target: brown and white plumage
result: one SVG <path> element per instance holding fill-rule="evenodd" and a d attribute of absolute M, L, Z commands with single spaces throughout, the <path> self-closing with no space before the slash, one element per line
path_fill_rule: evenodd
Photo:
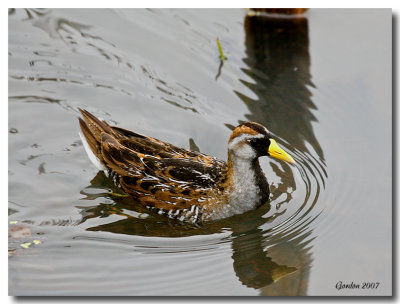
<path fill-rule="evenodd" d="M 235 128 L 229 140 L 228 153 L 228 163 L 213 157 L 200 153 L 177 147 L 154 138 L 142 135 L 121 128 L 109 126 L 105 121 L 101 121 L 86 110 L 79 109 L 83 117 L 78 119 L 83 135 L 82 140 L 89 156 L 98 168 L 104 171 L 114 182 L 139 203 L 156 212 L 180 220 L 194 222 L 219 219 L 254 209 L 268 200 L 269 191 L 267 182 L 258 163 L 258 157 L 270 154 L 269 147 L 276 145 L 265 127 L 256 123 L 251 122 L 245 123 Z M 287 161 L 294 161 L 286 153 Z"/>

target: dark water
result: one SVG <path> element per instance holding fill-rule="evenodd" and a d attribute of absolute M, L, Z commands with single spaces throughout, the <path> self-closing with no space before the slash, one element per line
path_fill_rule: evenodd
<path fill-rule="evenodd" d="M 248 17 L 245 10 L 132 10 L 9 10 L 9 240 L 9 294 L 14 295 L 390 295 L 392 282 L 391 227 L 392 170 L 391 136 L 391 10 L 310 10 L 304 18 Z M 297 161 L 296 167 L 269 158 L 260 161 L 271 186 L 271 203 L 256 210 L 213 223 L 195 226 L 174 222 L 132 205 L 89 161 L 78 136 L 77 107 L 84 108 L 116 125 L 225 159 L 231 127 L 249 119 L 264 124 L 274 133 L 278 141 Z M 220 39 L 228 60 L 221 66 L 215 37 Z M 335 289 L 340 280 L 344 284 L 360 284 L 360 289 Z M 363 282 L 380 284 L 376 289 L 361 289 Z"/>

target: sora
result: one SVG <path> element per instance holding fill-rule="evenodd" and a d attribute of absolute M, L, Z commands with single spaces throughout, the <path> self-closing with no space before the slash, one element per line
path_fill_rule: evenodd
<path fill-rule="evenodd" d="M 117 127 L 113 127 L 97 118 L 87 111 L 79 109 L 83 117 L 78 119 L 82 131 L 81 138 L 89 157 L 99 170 L 103 170 L 108 177 L 134 199 L 145 207 L 162 215 L 172 218 L 193 223 L 219 219 L 242 213 L 256 208 L 268 201 L 269 193 L 269 187 L 258 160 L 262 156 L 270 156 L 294 164 L 293 158 L 280 148 L 267 129 L 263 126 L 254 122 L 246 122 L 236 127 L 231 134 L 228 145 L 228 162 L 200 153 L 177 147 L 154 138 L 142 135 Z"/>

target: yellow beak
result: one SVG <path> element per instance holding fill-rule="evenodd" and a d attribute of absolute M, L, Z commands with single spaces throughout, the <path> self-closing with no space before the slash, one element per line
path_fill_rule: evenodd
<path fill-rule="evenodd" d="M 283 160 L 292 164 L 295 164 L 295 162 L 293 158 L 288 154 L 278 145 L 274 139 L 270 139 L 270 145 L 268 151 L 268 152 L 270 156 L 278 159 Z"/>

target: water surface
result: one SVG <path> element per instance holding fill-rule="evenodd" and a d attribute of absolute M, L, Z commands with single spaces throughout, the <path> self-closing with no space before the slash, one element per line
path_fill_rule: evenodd
<path fill-rule="evenodd" d="M 276 18 L 272 16 L 250 16 L 242 9 L 196 10 L 135 9 L 123 10 L 84 9 L 18 10 L 9 10 L 9 217 L 10 224 L 9 291 L 10 295 L 387 295 L 391 294 L 391 11 L 387 10 L 311 10 L 302 18 Z M 251 120 L 264 124 L 297 162 L 295 167 L 273 159 L 262 159 L 261 164 L 271 187 L 270 204 L 244 214 L 197 226 L 180 223 L 148 212 L 118 194 L 118 190 L 89 161 L 78 136 L 77 107 L 82 107 L 116 125 L 227 160 L 227 140 L 232 128 L 241 122 Z M 380 282 L 377 289 L 336 289 L 336 283 Z M 228 60 L 221 64 L 215 37 L 220 39 Z"/>

